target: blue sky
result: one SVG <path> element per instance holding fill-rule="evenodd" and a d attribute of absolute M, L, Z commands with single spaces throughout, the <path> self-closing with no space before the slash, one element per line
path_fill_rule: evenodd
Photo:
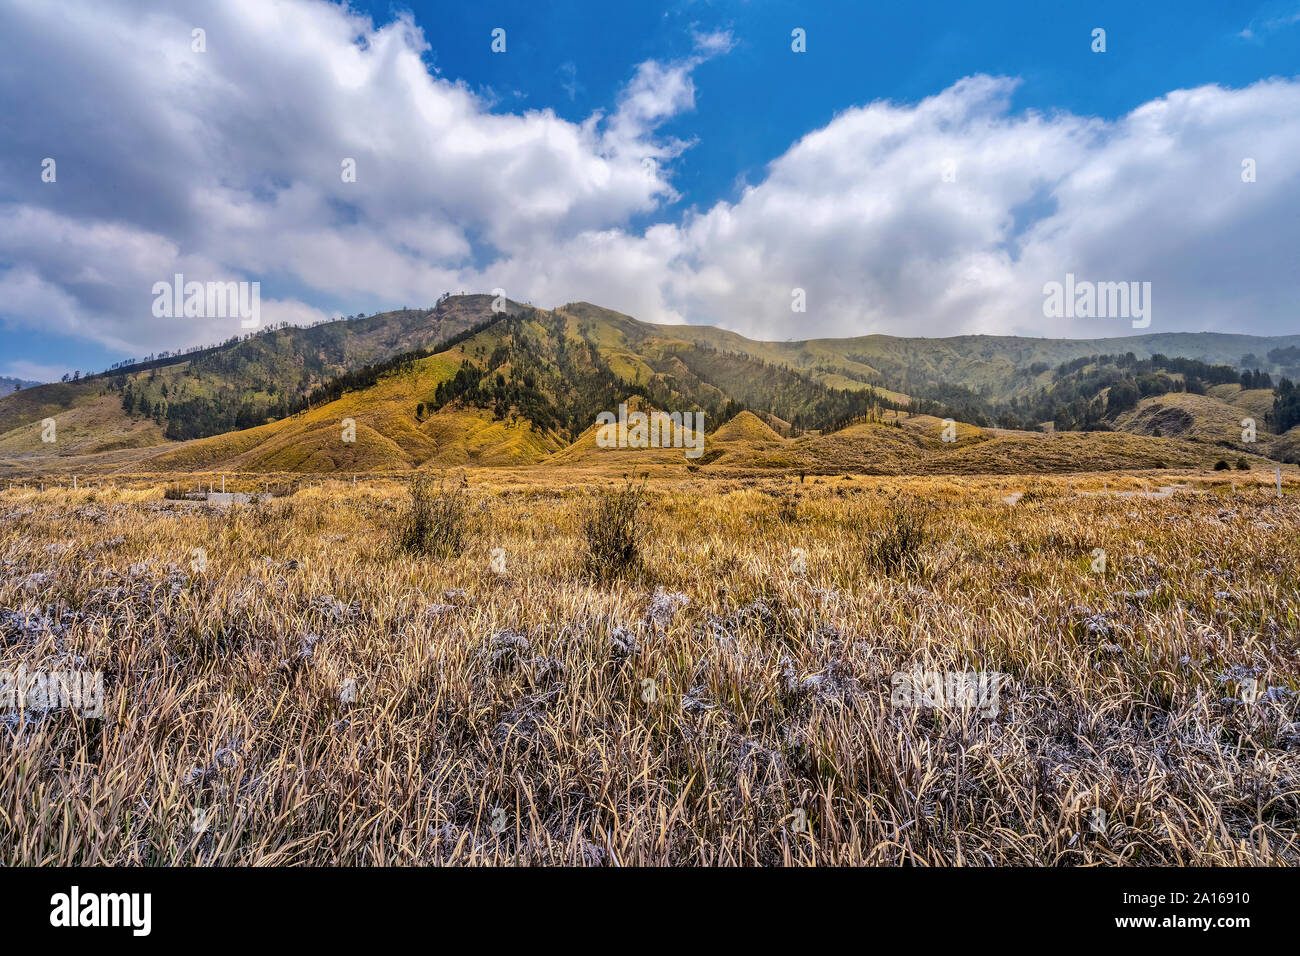
<path fill-rule="evenodd" d="M 1024 78 L 1013 105 L 1114 118 L 1167 91 L 1213 83 L 1242 87 L 1267 76 L 1295 74 L 1300 67 L 1300 2 L 1261 3 L 1188 0 L 1081 2 L 1026 0 L 982 4 L 966 2 L 794 2 L 754 0 L 665 4 L 483 0 L 471 4 L 371 2 L 357 5 L 381 21 L 402 10 L 411 10 L 434 48 L 428 59 L 446 77 L 459 78 L 500 98 L 499 110 L 548 107 L 574 122 L 613 103 L 633 64 L 648 59 L 673 59 L 690 53 L 692 30 L 730 30 L 735 49 L 698 67 L 696 108 L 667 124 L 667 133 L 697 140 L 674 182 L 687 204 L 734 197 L 738 182 L 761 177 L 764 166 L 805 133 L 825 125 L 839 111 L 879 99 L 915 101 L 941 91 L 962 77 L 980 73 Z M 487 38 L 494 27 L 507 28 L 508 56 L 486 56 Z M 795 25 L 808 31 L 808 56 L 792 56 L 790 33 Z M 1104 58 L 1090 52 L 1090 34 L 1099 25 L 1107 29 L 1108 49 Z M 1258 37 L 1240 36 L 1253 24 Z"/>
<path fill-rule="evenodd" d="M 45 378 L 73 368 L 99 369 L 125 356 L 216 341 L 239 332 L 238 320 L 159 318 L 150 314 L 152 284 L 179 271 L 198 281 L 260 281 L 266 321 L 300 321 L 431 302 L 443 291 L 503 289 L 545 307 L 585 298 L 652 321 L 717 323 L 754 336 L 995 333 L 1077 337 L 1132 334 L 1126 322 L 1045 320 L 1040 288 L 1068 272 L 1102 281 L 1152 281 L 1157 305 L 1151 331 L 1214 330 L 1275 334 L 1300 331 L 1294 249 L 1300 236 L 1300 2 L 900 3 L 367 3 L 125 0 L 11 1 L 0 15 L 0 373 Z M 357 182 L 339 183 L 339 161 L 356 158 Z M 42 158 L 58 159 L 57 183 L 39 181 Z M 793 289 L 806 290 L 808 312 L 790 311 Z M 793 28 L 806 30 L 806 53 L 791 51 Z M 506 30 L 506 52 L 491 51 L 491 30 Z M 1106 30 L 1106 52 L 1091 49 L 1095 27 Z M 1248 158 L 1260 174 L 1247 184 L 1240 171 Z M 192 50 L 193 29 L 203 29 L 205 50 Z"/>

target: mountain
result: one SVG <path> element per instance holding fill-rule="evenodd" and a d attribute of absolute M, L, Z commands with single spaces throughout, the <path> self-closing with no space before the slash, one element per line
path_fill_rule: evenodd
<path fill-rule="evenodd" d="M 1165 333 L 1109 339 L 1063 340 L 983 336 L 919 339 L 872 336 L 792 342 L 760 342 L 714 327 L 653 325 L 582 301 L 547 311 L 508 302 L 506 313 L 494 312 L 490 295 L 447 297 L 430 310 L 402 310 L 301 328 L 275 328 L 182 356 L 158 356 L 75 381 L 40 386 L 0 398 L 0 466 L 10 473 L 35 470 L 367 472 L 460 466 L 655 464 L 716 471 L 764 468 L 883 471 L 1063 470 L 1204 465 L 1243 452 L 1241 418 L 1256 418 L 1259 435 L 1250 460 L 1300 456 L 1300 432 L 1272 378 L 1300 353 L 1300 336 L 1269 338 L 1209 333 Z M 604 449 L 595 441 L 595 416 L 623 404 L 704 415 L 705 453 L 693 461 L 677 449 Z M 955 442 L 942 441 L 943 419 L 960 421 Z M 57 442 L 42 442 L 41 421 L 55 419 Z M 1288 434 L 1272 434 L 1277 402 Z"/>
<path fill-rule="evenodd" d="M 43 452 L 38 423 L 49 416 L 57 420 L 59 454 L 91 454 L 215 435 L 263 424 L 291 413 L 315 389 L 337 377 L 401 353 L 430 348 L 490 314 L 491 295 L 448 298 L 433 309 L 397 311 L 303 327 L 269 328 L 232 339 L 224 344 L 179 355 L 150 356 L 98 374 L 28 388 L 0 399 L 0 455 Z"/>
<path fill-rule="evenodd" d="M 0 376 L 0 395 L 5 395 L 21 389 L 35 386 L 42 383 L 6 376 Z"/>

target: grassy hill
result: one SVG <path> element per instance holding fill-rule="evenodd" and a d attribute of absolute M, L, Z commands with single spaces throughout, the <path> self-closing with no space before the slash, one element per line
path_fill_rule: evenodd
<path fill-rule="evenodd" d="M 857 424 L 826 435 L 812 434 L 775 442 L 712 442 L 703 461 L 705 471 L 719 474 L 742 473 L 770 469 L 782 469 L 818 474 L 855 473 L 887 475 L 910 474 L 1014 474 L 1141 470 L 1172 468 L 1206 469 L 1225 456 L 1224 449 L 1200 442 L 1171 438 L 1150 438 L 1119 432 L 1079 432 L 1052 434 L 978 428 L 958 422 L 955 442 L 943 442 L 943 422 L 931 416 L 919 415 Z M 1266 467 L 1271 463 L 1256 454 L 1244 456 L 1255 467 Z"/>
<path fill-rule="evenodd" d="M 252 429 L 184 443 L 148 459 L 150 468 L 181 471 L 216 470 L 267 472 L 361 472 L 392 471 L 436 465 L 490 465 L 521 464 L 538 460 L 562 446 L 562 441 L 541 431 L 522 417 L 495 419 L 490 411 L 453 404 L 421 418 L 416 407 L 456 373 L 459 354 L 430 356 L 387 376 L 374 386 L 285 419 Z"/>
<path fill-rule="evenodd" d="M 891 388 L 903 396 L 930 383 L 953 382 L 993 399 L 1007 399 L 1046 383 L 1046 372 L 1062 363 L 1097 355 L 1133 353 L 1138 359 L 1160 354 L 1237 367 L 1242 357 L 1254 353 L 1262 358 L 1255 367 L 1276 373 L 1283 369 L 1265 358 L 1270 351 L 1300 346 L 1300 336 L 1263 337 L 1222 333 L 1162 333 L 1101 339 L 1059 339 L 974 335 L 941 338 L 907 338 L 883 335 L 784 342 L 757 342 L 731 332 L 707 326 L 658 326 L 665 337 L 725 351 L 741 352 L 767 362 L 807 371 L 829 384 L 836 381 Z M 618 315 L 586 303 L 564 306 L 566 311 L 591 317 Z"/>
<path fill-rule="evenodd" d="M 653 325 L 582 301 L 548 311 L 511 304 L 506 315 L 492 312 L 490 295 L 448 297 L 433 309 L 402 310 L 299 329 L 273 329 L 185 356 L 154 357 L 107 373 L 30 388 L 0 398 L 0 467 L 6 471 L 154 469 L 176 471 L 369 472 L 452 466 L 572 465 L 621 460 L 626 467 L 655 463 L 684 467 L 681 449 L 598 449 L 592 427 L 597 415 L 627 401 L 642 407 L 704 413 L 708 449 L 692 468 L 900 471 L 1191 467 L 1247 450 L 1241 441 L 1241 418 L 1255 417 L 1260 435 L 1250 453 L 1300 459 L 1300 434 L 1270 435 L 1274 392 L 1235 366 L 1245 356 L 1291 361 L 1300 338 L 1171 333 L 1092 341 L 980 336 L 920 340 L 882 336 L 764 343 L 713 327 Z M 939 438 L 944 417 L 960 422 L 955 443 Z M 41 421 L 55 419 L 58 442 L 43 443 Z M 1054 422 L 1057 430 L 1082 429 L 1052 436 L 1036 430 L 1040 421 Z"/>
<path fill-rule="evenodd" d="M 715 431 L 710 437 L 714 443 L 736 442 L 757 443 L 781 441 L 781 436 L 766 422 L 750 411 L 743 411 Z"/>
<path fill-rule="evenodd" d="M 163 444 L 167 441 L 162 430 L 153 420 L 136 418 L 122 414 L 120 401 L 114 396 L 97 392 L 80 392 L 76 386 L 59 383 L 17 393 L 4 403 L 11 428 L 0 433 L 0 458 L 16 458 L 21 456 L 56 457 L 78 456 L 129 448 L 144 448 Z M 55 420 L 54 443 L 45 443 L 42 436 L 47 432 L 42 424 L 47 417 Z M 43 395 L 31 403 L 19 397 L 45 389 Z M 64 394 L 69 395 L 66 404 L 60 405 L 55 399 Z"/>
<path fill-rule="evenodd" d="M 58 454 L 90 454 L 126 447 L 142 447 L 236 431 L 288 415 L 311 391 L 334 377 L 404 352 L 429 348 L 491 316 L 491 296 L 479 295 L 450 298 L 433 309 L 403 310 L 312 326 L 268 329 L 210 348 L 183 355 L 153 358 L 72 381 L 39 385 L 0 397 L 0 455 L 41 451 L 39 421 L 53 416 L 60 436 Z"/>

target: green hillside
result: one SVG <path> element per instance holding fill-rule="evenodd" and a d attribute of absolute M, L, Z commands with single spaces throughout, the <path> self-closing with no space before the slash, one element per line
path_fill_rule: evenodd
<path fill-rule="evenodd" d="M 431 347 L 491 315 L 490 295 L 451 297 L 432 309 L 397 311 L 303 327 L 268 328 L 211 348 L 180 355 L 153 357 L 75 380 L 36 386 L 0 397 L 0 451 L 38 451 L 41 443 L 35 424 L 50 416 L 63 426 L 65 415 L 93 407 L 94 413 L 76 442 L 60 443 L 59 453 L 68 454 L 111 450 L 126 443 L 145 445 L 210 436 L 260 425 L 291 413 L 316 388 L 335 377 L 402 352 Z"/>
<path fill-rule="evenodd" d="M 1300 391 L 1280 376 L 1297 357 L 1300 338 L 1172 333 L 1080 341 L 982 336 L 928 339 L 873 337 L 764 343 L 713 327 L 653 325 L 582 301 L 548 311 L 510 303 L 507 313 L 495 313 L 490 295 L 447 297 L 430 310 L 402 310 L 301 328 L 276 328 L 183 356 L 154 356 L 97 375 L 31 388 L 0 397 L 0 466 L 8 472 L 70 468 L 327 472 L 393 470 L 450 465 L 516 465 L 591 461 L 584 439 L 598 414 L 629 400 L 656 409 L 702 413 L 711 448 L 698 466 L 815 467 L 820 459 L 859 469 L 931 468 L 936 461 L 979 463 L 989 456 L 962 448 L 984 441 L 1009 460 L 1045 455 L 1048 448 L 1032 439 L 1043 432 L 1128 432 L 1128 439 L 1056 442 L 1050 449 L 1057 468 L 1072 452 L 1105 468 L 1129 461 L 1193 463 L 1234 450 L 1288 461 L 1300 454 Z M 938 430 L 948 417 L 962 423 L 956 443 L 939 442 Z M 1257 421 L 1258 443 L 1243 447 L 1241 420 Z M 58 441 L 42 442 L 42 420 L 56 422 Z"/>

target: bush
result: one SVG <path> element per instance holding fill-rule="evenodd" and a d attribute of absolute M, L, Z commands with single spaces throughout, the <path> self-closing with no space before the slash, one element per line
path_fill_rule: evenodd
<path fill-rule="evenodd" d="M 428 475 L 418 473 L 412 477 L 409 490 L 411 506 L 403 516 L 399 535 L 402 548 L 411 553 L 432 555 L 443 558 L 456 556 L 463 550 L 468 507 L 466 496 L 460 483 L 449 483 L 440 477 L 436 486 Z"/>
<path fill-rule="evenodd" d="M 866 551 L 866 558 L 869 565 L 887 574 L 920 570 L 922 566 L 922 548 L 928 536 L 928 525 L 931 512 L 931 506 L 912 499 L 898 498 L 892 501 L 886 511 L 874 522 L 870 531 Z"/>
<path fill-rule="evenodd" d="M 1238 457 L 1236 464 L 1236 469 L 1240 471 L 1246 471 L 1250 470 L 1250 466 L 1247 460 L 1243 457 Z"/>
<path fill-rule="evenodd" d="M 782 496 L 777 499 L 775 514 L 779 522 L 787 524 L 794 523 L 799 520 L 799 502 L 797 498 L 792 496 Z"/>
<path fill-rule="evenodd" d="M 639 561 L 641 532 L 638 515 L 645 498 L 644 486 L 629 481 L 622 489 L 600 491 L 588 508 L 582 524 L 588 551 L 586 561 L 588 571 L 601 577 L 609 577 L 635 568 Z"/>
<path fill-rule="evenodd" d="M 1223 471 L 1231 469 L 1227 462 L 1221 459 L 1222 460 L 1217 461 L 1213 467 L 1215 471 Z"/>

